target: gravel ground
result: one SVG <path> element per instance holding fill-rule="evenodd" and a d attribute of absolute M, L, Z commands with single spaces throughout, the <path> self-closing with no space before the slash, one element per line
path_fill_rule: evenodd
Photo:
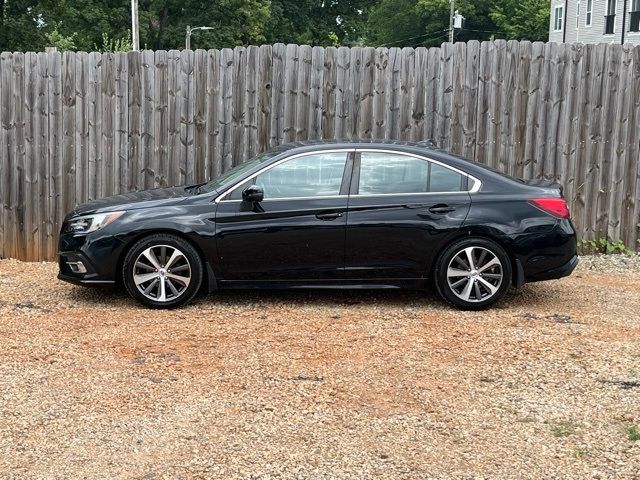
<path fill-rule="evenodd" d="M 573 277 L 529 286 L 514 292 L 496 308 L 478 314 L 452 310 L 433 295 L 415 292 L 234 292 L 209 295 L 178 311 L 151 311 L 140 308 L 121 292 L 74 287 L 55 280 L 55 263 L 28 264 L 10 260 L 0 260 L 0 478 L 10 478 L 431 478 L 640 478 L 640 256 L 584 257 Z"/>

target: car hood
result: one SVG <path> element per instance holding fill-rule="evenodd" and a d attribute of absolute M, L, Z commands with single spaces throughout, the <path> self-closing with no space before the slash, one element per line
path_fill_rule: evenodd
<path fill-rule="evenodd" d="M 70 213 L 69 217 L 73 216 L 124 210 L 131 210 L 144 208 L 170 205 L 181 202 L 190 195 L 185 187 L 171 187 L 133 192 L 111 196 L 89 202 L 79 205 Z"/>

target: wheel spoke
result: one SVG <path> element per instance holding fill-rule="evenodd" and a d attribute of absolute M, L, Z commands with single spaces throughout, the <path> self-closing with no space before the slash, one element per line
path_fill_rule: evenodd
<path fill-rule="evenodd" d="M 474 283 L 470 278 L 468 280 L 467 278 L 467 283 L 464 288 L 460 295 L 465 301 L 469 301 L 472 289 L 473 289 Z"/>
<path fill-rule="evenodd" d="M 482 250 L 480 256 L 476 264 L 476 267 L 480 267 L 483 264 L 488 253 L 488 251 L 483 249 Z"/>
<path fill-rule="evenodd" d="M 150 248 L 146 250 L 141 254 L 152 264 L 155 269 L 160 269 L 161 267 L 159 262 L 156 256 L 152 250 L 152 248 Z"/>
<path fill-rule="evenodd" d="M 483 273 L 482 276 L 486 279 L 498 279 L 496 280 L 502 279 L 502 274 L 494 273 Z"/>
<path fill-rule="evenodd" d="M 459 264 L 463 266 L 464 269 L 470 270 L 471 268 L 470 266 L 465 260 L 460 253 L 455 257 L 455 259 Z"/>
<path fill-rule="evenodd" d="M 184 271 L 185 270 L 189 270 L 190 268 L 191 267 L 187 264 L 185 264 L 171 269 L 171 273 L 175 273 Z"/>
<path fill-rule="evenodd" d="M 145 263 L 144 263 L 139 260 L 137 260 L 135 266 L 138 268 L 142 268 L 148 270 L 154 270 L 154 267 Z"/>
<path fill-rule="evenodd" d="M 158 283 L 159 282 L 159 278 L 157 277 L 144 289 L 143 293 L 148 296 L 153 289 Z"/>
<path fill-rule="evenodd" d="M 491 260 L 484 265 L 482 267 L 478 268 L 478 272 L 481 273 L 490 268 L 494 266 L 498 266 L 501 265 L 497 257 L 493 257 Z"/>
<path fill-rule="evenodd" d="M 133 278 L 136 285 L 139 285 L 145 283 L 158 277 L 158 274 L 154 272 L 150 273 L 142 274 L 134 274 Z"/>
<path fill-rule="evenodd" d="M 465 277 L 451 284 L 451 287 L 455 289 L 456 288 L 461 285 L 468 280 L 468 277 Z"/>
<path fill-rule="evenodd" d="M 172 254 L 168 261 L 165 264 L 165 268 L 169 269 L 174 263 L 176 261 L 180 258 L 185 256 L 179 251 L 180 250 L 175 249 Z"/>
<path fill-rule="evenodd" d="M 166 280 L 166 284 L 169 288 L 174 297 L 177 297 L 179 294 L 178 290 L 177 290 L 172 281 L 168 278 Z"/>
<path fill-rule="evenodd" d="M 157 299 L 159 301 L 166 301 L 166 278 L 164 277 L 160 277 L 160 284 L 159 293 Z"/>
<path fill-rule="evenodd" d="M 473 247 L 469 247 L 465 249 L 465 251 L 466 255 L 469 266 L 472 270 L 476 269 L 475 261 L 473 257 L 474 248 Z"/>
<path fill-rule="evenodd" d="M 172 273 L 166 273 L 167 277 L 177 281 L 183 284 L 185 287 L 189 285 L 190 279 L 191 278 L 187 277 L 176 275 Z"/>
<path fill-rule="evenodd" d="M 478 301 L 482 299 L 482 294 L 480 288 L 480 284 L 478 281 L 474 281 L 474 287 L 476 299 Z"/>
<path fill-rule="evenodd" d="M 460 277 L 467 277 L 469 276 L 469 272 L 465 270 L 453 268 L 454 267 L 449 267 L 447 271 L 447 276 L 451 278 Z"/>
<path fill-rule="evenodd" d="M 491 295 L 495 294 L 497 292 L 498 288 L 485 280 L 481 277 L 478 277 L 478 281 L 482 283 L 483 286 L 487 288 Z"/>

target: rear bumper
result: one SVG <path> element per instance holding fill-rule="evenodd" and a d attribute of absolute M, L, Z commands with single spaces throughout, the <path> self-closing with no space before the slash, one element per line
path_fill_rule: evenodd
<path fill-rule="evenodd" d="M 579 261 L 577 255 L 574 255 L 570 260 L 561 266 L 537 273 L 533 275 L 526 277 L 526 282 L 532 282 L 548 280 L 557 279 L 570 275 L 576 267 Z"/>

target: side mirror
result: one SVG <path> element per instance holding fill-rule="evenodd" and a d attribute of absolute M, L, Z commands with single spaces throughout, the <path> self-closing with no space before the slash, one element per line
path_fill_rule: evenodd
<path fill-rule="evenodd" d="M 263 189 L 259 186 L 255 185 L 251 185 L 245 189 L 242 193 L 242 197 L 243 201 L 251 202 L 256 203 L 262 202 L 264 198 L 264 193 Z"/>

